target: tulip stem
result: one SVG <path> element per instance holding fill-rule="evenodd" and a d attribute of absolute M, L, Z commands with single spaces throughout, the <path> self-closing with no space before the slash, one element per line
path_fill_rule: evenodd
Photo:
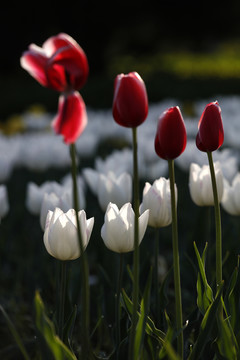
<path fill-rule="evenodd" d="M 129 356 L 129 360 L 132 360 L 134 357 L 134 346 L 135 336 L 138 318 L 138 305 L 139 283 L 139 185 L 138 172 L 137 143 L 137 128 L 132 128 L 133 152 L 133 205 L 135 214 L 134 229 L 134 242 L 133 265 L 133 304 L 132 323 L 130 337 Z"/>
<path fill-rule="evenodd" d="M 159 247 L 159 230 L 157 227 L 155 230 L 155 238 L 154 265 L 154 272 L 155 290 L 155 302 L 156 320 L 156 325 L 158 328 L 160 321 L 160 314 L 159 301 L 160 303 L 159 296 L 159 285 L 158 266 Z"/>
<path fill-rule="evenodd" d="M 171 200 L 172 220 L 172 235 L 173 257 L 174 283 L 175 291 L 175 306 L 177 338 L 177 351 L 181 359 L 183 359 L 183 339 L 182 322 L 183 324 L 182 317 L 182 306 L 181 293 L 180 270 L 179 258 L 178 241 L 178 236 L 177 213 L 177 209 L 175 191 L 175 183 L 174 164 L 174 160 L 168 160 L 169 175 L 170 181 Z"/>
<path fill-rule="evenodd" d="M 77 223 L 78 237 L 81 256 L 81 274 L 82 278 L 81 297 L 81 316 L 82 322 L 81 333 L 82 343 L 81 341 L 82 349 L 82 356 L 84 359 L 88 359 L 90 355 L 89 354 L 90 350 L 89 331 L 89 310 L 90 312 L 89 305 L 90 298 L 89 283 L 89 271 L 87 257 L 84 249 L 81 231 L 79 217 L 76 215 Z M 70 150 L 72 165 L 72 170 L 73 192 L 73 198 L 74 208 L 77 215 L 80 209 L 79 202 L 78 190 L 77 179 L 77 173 L 76 150 L 74 143 L 70 145 Z"/>
<path fill-rule="evenodd" d="M 64 320 L 65 310 L 65 305 L 66 287 L 66 268 L 67 264 L 66 261 L 61 261 L 60 280 L 60 295 L 59 314 L 59 336 L 62 341 L 63 339 Z"/>
<path fill-rule="evenodd" d="M 120 302 L 120 297 L 122 282 L 123 270 L 124 254 L 122 253 L 120 253 L 119 262 L 119 268 L 117 285 L 116 298 L 116 360 L 120 359 L 119 358 L 119 348 L 121 339 L 120 322 L 121 309 Z"/>
<path fill-rule="evenodd" d="M 215 172 L 214 167 L 212 155 L 212 152 L 207 152 L 209 164 L 212 183 L 213 194 L 214 202 L 215 216 L 216 238 L 216 282 L 217 290 L 220 285 L 221 285 L 222 281 L 222 248 L 221 229 L 221 220 L 220 207 L 218 198 L 218 194 L 216 180 Z M 221 310 L 221 304 L 220 302 L 219 307 Z"/>

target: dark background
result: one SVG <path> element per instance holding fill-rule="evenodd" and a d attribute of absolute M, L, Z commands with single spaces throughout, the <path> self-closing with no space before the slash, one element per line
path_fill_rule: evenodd
<path fill-rule="evenodd" d="M 86 0 L 58 2 L 49 0 L 41 2 L 5 2 L 1 5 L 0 20 L 1 41 L 0 74 L 1 91 L 0 116 L 1 121 L 13 113 L 20 113 L 33 103 L 41 103 L 50 111 L 55 111 L 58 94 L 50 90 L 43 88 L 24 70 L 20 66 L 19 60 L 23 51 L 27 49 L 30 43 L 34 43 L 40 46 L 47 38 L 60 32 L 65 32 L 72 36 L 82 47 L 86 52 L 90 67 L 90 73 L 88 82 L 82 92 L 87 105 L 94 107 L 111 107 L 113 82 L 116 75 L 110 71 L 112 61 L 123 55 L 129 54 L 138 57 L 144 54 L 153 55 L 157 52 L 175 49 L 186 49 L 194 52 L 211 51 L 223 41 L 240 38 L 240 26 L 239 22 L 240 2 L 236 0 L 227 2 L 175 0 L 143 1 L 136 1 L 118 0 L 110 2 Z M 194 96 L 207 96 L 219 89 L 219 82 L 215 84 L 206 82 L 196 85 L 195 83 L 162 74 L 153 74 L 149 79 L 143 72 L 141 75 L 146 82 L 150 101 L 158 101 L 167 96 L 187 98 Z M 240 89 L 239 81 L 222 84 L 222 91 L 238 93 Z M 128 71 L 136 70 L 129 67 Z"/>

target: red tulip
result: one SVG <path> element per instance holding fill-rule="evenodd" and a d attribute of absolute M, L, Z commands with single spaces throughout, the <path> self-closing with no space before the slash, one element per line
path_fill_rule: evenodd
<path fill-rule="evenodd" d="M 217 101 L 211 103 L 206 106 L 199 121 L 198 126 L 198 132 L 196 138 L 196 144 L 199 150 L 206 152 L 211 152 L 218 149 L 223 143 L 224 139 L 224 133 L 222 120 L 221 115 L 221 109 Z"/>
<path fill-rule="evenodd" d="M 26 70 L 42 85 L 58 91 L 78 90 L 84 85 L 87 79 L 89 70 L 87 58 L 83 50 L 71 36 L 61 33 L 51 37 L 43 43 L 42 48 L 33 44 L 30 45 L 28 50 L 24 52 L 20 60 L 22 67 Z"/>
<path fill-rule="evenodd" d="M 177 107 L 172 107 L 163 112 L 159 119 L 155 139 L 155 150 L 158 156 L 164 159 L 168 160 L 172 160 L 176 158 L 185 150 L 187 138 L 185 125 L 179 107 L 175 106 Z"/>
<path fill-rule="evenodd" d="M 148 99 L 145 85 L 142 79 L 138 73 L 134 72 L 131 72 L 127 75 L 121 74 L 116 77 L 114 85 L 113 112 L 113 116 L 116 122 L 120 125 L 125 127 L 129 127 L 133 128 L 138 126 L 143 123 L 147 116 L 148 112 Z"/>
<path fill-rule="evenodd" d="M 58 113 L 52 124 L 53 127 L 56 133 L 63 135 L 65 144 L 70 144 L 74 143 L 84 130 L 87 124 L 87 116 L 86 111 L 85 104 L 79 92 L 76 91 L 66 96 L 62 94 L 59 99 L 59 104 Z"/>

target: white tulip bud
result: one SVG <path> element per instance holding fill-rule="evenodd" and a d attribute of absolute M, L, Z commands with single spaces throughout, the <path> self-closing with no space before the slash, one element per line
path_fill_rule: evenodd
<path fill-rule="evenodd" d="M 140 206 L 140 213 L 142 213 L 149 208 L 149 216 L 148 225 L 155 228 L 168 226 L 172 222 L 171 203 L 171 197 L 170 184 L 169 180 L 166 179 L 162 177 L 154 181 L 153 185 L 151 185 L 147 181 L 143 190 L 143 198 L 142 202 Z M 175 184 L 175 188 L 176 200 L 177 198 L 177 188 Z"/>
<path fill-rule="evenodd" d="M 208 165 L 204 165 L 201 167 L 195 163 L 190 164 L 189 184 L 190 194 L 193 201 L 196 205 L 201 206 L 214 206 L 214 201 L 210 169 Z M 214 163 L 214 165 L 218 195 L 219 204 L 221 200 L 223 193 L 223 176 L 220 163 L 218 161 Z"/>
<path fill-rule="evenodd" d="M 118 208 L 116 204 L 110 203 L 109 204 L 105 214 L 104 225 L 102 226 L 101 233 L 102 238 L 106 246 L 111 250 L 118 253 L 122 253 L 129 252 L 134 250 L 134 224 L 135 214 L 130 203 L 127 203 L 122 206 L 120 210 Z M 149 212 L 147 209 L 139 218 L 139 244 L 141 243 L 147 227 Z"/>
<path fill-rule="evenodd" d="M 80 249 L 78 237 L 76 213 L 74 209 L 70 209 L 68 212 L 64 213 L 60 208 L 57 208 L 53 211 L 49 211 L 47 216 L 45 229 L 44 236 L 44 242 L 46 249 L 50 255 L 60 260 L 73 260 L 77 259 L 80 255 Z M 84 210 L 82 210 L 78 212 L 79 219 L 83 246 L 85 251 L 88 244 L 92 231 L 94 223 L 94 218 L 86 219 L 86 214 Z"/>

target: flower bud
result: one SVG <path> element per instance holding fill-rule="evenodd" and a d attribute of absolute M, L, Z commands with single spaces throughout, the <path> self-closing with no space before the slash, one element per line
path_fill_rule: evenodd
<path fill-rule="evenodd" d="M 155 150 L 158 156 L 166 160 L 172 160 L 178 157 L 185 149 L 187 140 L 186 129 L 182 115 L 180 110 L 178 106 L 169 108 L 163 112 L 159 119 L 155 139 Z"/>
<path fill-rule="evenodd" d="M 203 165 L 201 168 L 197 163 L 192 163 L 190 166 L 189 184 L 190 194 L 193 201 L 196 205 L 201 206 L 214 206 L 214 201 L 211 176 L 209 165 Z M 221 200 L 223 193 L 223 177 L 220 163 L 218 161 L 214 163 L 214 165 L 218 195 L 219 204 Z"/>
<path fill-rule="evenodd" d="M 140 206 L 140 213 L 142 213 L 149 208 L 149 216 L 148 225 L 155 228 L 168 226 L 172 222 L 171 203 L 171 199 L 170 184 L 168 180 L 162 177 L 159 179 L 154 181 L 153 185 L 150 185 L 147 181 L 143 190 L 143 198 L 142 202 Z M 175 193 L 177 198 L 177 189 L 175 184 Z"/>
<path fill-rule="evenodd" d="M 221 109 L 217 101 L 211 103 L 206 106 L 199 121 L 198 126 L 198 132 L 196 138 L 196 144 L 199 150 L 205 152 L 211 152 L 218 149 L 223 143 L 224 139 L 224 133 L 222 120 L 221 113 Z"/>
<path fill-rule="evenodd" d="M 122 253 L 129 252 L 134 250 L 134 224 L 135 214 L 130 203 L 127 203 L 121 207 L 120 211 L 116 205 L 116 204 L 109 203 L 108 207 L 105 214 L 104 223 L 101 230 L 101 235 L 106 247 L 113 251 L 118 253 Z M 139 244 L 141 243 L 147 227 L 149 212 L 147 209 L 139 218 Z"/>
<path fill-rule="evenodd" d="M 64 213 L 60 208 L 57 208 L 53 211 L 49 211 L 47 216 L 45 229 L 44 236 L 44 242 L 46 249 L 50 255 L 60 260 L 66 261 L 67 260 L 73 260 L 77 259 L 80 255 L 80 249 L 78 236 L 77 225 L 76 213 L 74 209 L 70 209 L 68 212 Z M 78 212 L 80 224 L 83 246 L 85 250 L 89 242 L 94 222 L 94 218 L 86 219 L 86 214 L 84 210 Z"/>
<path fill-rule="evenodd" d="M 142 79 L 138 73 L 134 72 L 131 72 L 127 75 L 121 74 L 116 77 L 114 85 L 114 89 L 113 108 L 112 110 L 115 121 L 121 126 L 134 128 L 138 126 L 145 121 L 148 113 L 148 100 L 145 85 Z"/>

